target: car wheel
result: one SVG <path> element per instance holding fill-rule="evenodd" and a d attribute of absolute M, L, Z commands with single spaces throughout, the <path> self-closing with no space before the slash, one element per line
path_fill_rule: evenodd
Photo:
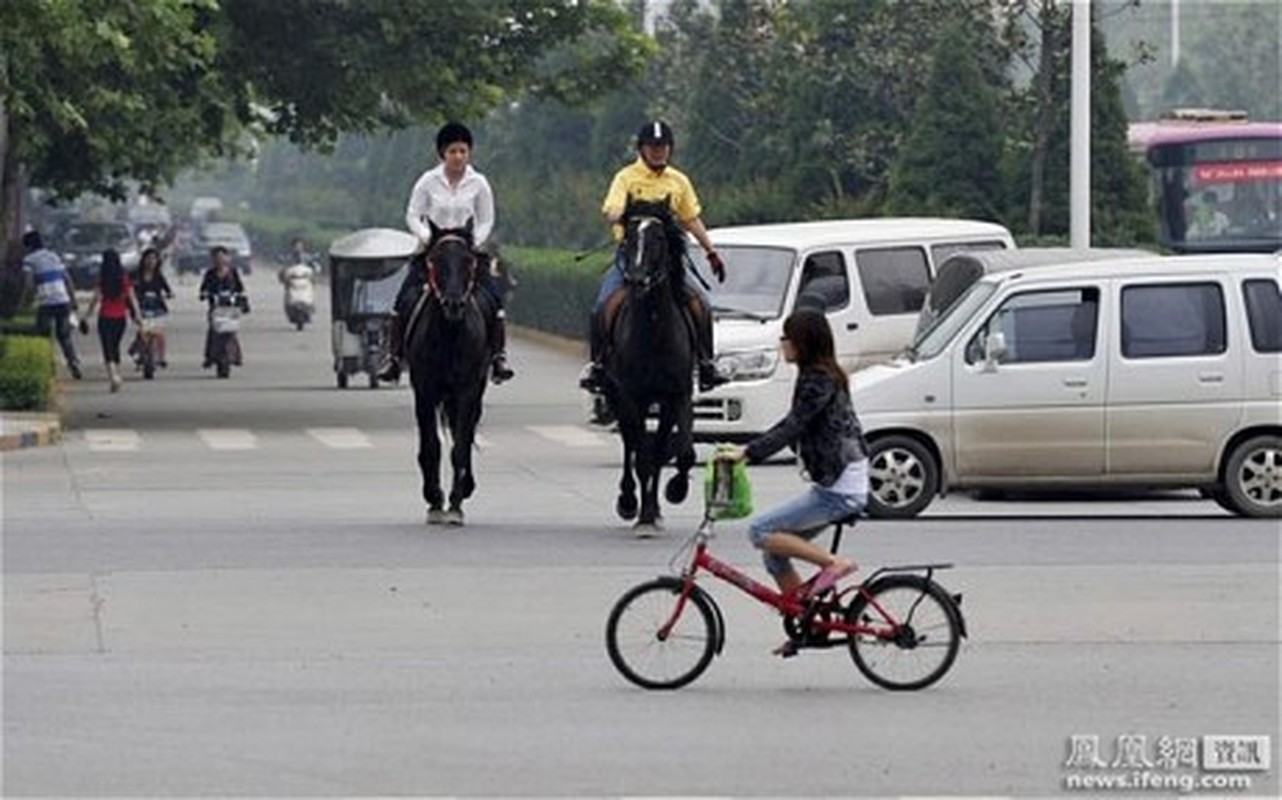
<path fill-rule="evenodd" d="M 869 466 L 869 515 L 879 518 L 908 518 L 916 516 L 932 502 L 940 483 L 940 469 L 935 457 L 926 446 L 916 439 L 908 436 L 892 435 L 874 440 L 870 445 Z"/>
<path fill-rule="evenodd" d="M 1241 443 L 1231 451 L 1225 466 L 1223 493 L 1232 509 L 1242 516 L 1282 518 L 1282 437 L 1270 435 L 1252 437 Z"/>

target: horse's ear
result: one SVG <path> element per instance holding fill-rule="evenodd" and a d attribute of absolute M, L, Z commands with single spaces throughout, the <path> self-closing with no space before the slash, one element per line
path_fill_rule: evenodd
<path fill-rule="evenodd" d="M 431 239 L 434 241 L 440 237 L 441 230 L 433 221 L 429 219 L 428 222 L 431 234 Z"/>
<path fill-rule="evenodd" d="M 468 239 L 472 241 L 474 228 L 474 218 L 469 217 L 466 222 L 463 229 L 466 234 Z"/>

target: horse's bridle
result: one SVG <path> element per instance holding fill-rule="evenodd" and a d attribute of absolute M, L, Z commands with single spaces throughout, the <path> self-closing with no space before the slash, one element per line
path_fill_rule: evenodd
<path fill-rule="evenodd" d="M 477 259 L 471 248 L 471 242 L 466 237 L 455 234 L 446 234 L 437 239 L 425 255 L 425 259 L 427 267 L 427 286 L 430 293 L 435 295 L 439 298 L 444 296 L 440 293 L 439 282 L 439 267 L 433 256 L 440 246 L 449 242 L 460 242 L 466 247 L 469 255 L 467 288 L 464 295 L 470 295 L 474 288 L 477 281 Z"/>
<path fill-rule="evenodd" d="M 636 268 L 635 272 L 645 275 L 647 279 L 639 281 L 630 277 L 629 271 L 625 270 L 625 281 L 639 286 L 644 291 L 648 291 L 667 282 L 670 270 L 666 269 L 659 271 L 658 275 L 651 280 L 650 275 L 641 269 L 645 252 L 644 248 L 637 246 L 633 255 L 634 260 L 632 266 Z M 658 216 L 643 215 L 635 218 L 636 223 L 633 234 L 639 242 L 644 231 L 652 225 L 664 226 L 666 222 Z M 668 247 L 666 237 L 661 246 Z"/>

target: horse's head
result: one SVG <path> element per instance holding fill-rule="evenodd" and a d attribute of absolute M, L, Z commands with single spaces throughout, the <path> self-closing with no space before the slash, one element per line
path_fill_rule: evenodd
<path fill-rule="evenodd" d="M 466 227 L 457 229 L 441 229 L 431 224 L 432 237 L 426 255 L 429 289 L 438 299 L 446 319 L 456 321 L 463 316 L 477 281 L 478 262 L 473 249 L 472 227 L 470 219 Z"/>
<path fill-rule="evenodd" d="M 680 228 L 675 223 L 667 199 L 656 202 L 630 200 L 623 215 L 625 260 L 624 277 L 625 283 L 646 292 L 667 282 L 681 267 L 681 253 L 684 245 Z"/>

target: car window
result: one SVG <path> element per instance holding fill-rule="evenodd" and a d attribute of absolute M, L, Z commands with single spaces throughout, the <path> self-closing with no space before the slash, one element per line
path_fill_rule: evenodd
<path fill-rule="evenodd" d="M 805 260 L 798 294 L 797 307 L 813 307 L 827 312 L 843 308 L 849 303 L 850 296 L 849 281 L 844 259 L 841 253 L 833 251 L 810 254 Z"/>
<path fill-rule="evenodd" d="M 1133 285 L 1123 288 L 1121 312 L 1121 343 L 1123 356 L 1132 359 L 1211 355 L 1224 352 L 1226 345 L 1224 299 L 1219 283 Z"/>
<path fill-rule="evenodd" d="M 712 277 L 706 260 L 699 248 L 691 248 L 689 256 L 697 272 L 711 288 L 712 301 L 718 315 L 732 317 L 739 315 L 777 317 L 781 312 L 796 256 L 796 250 L 783 248 L 734 245 L 718 245 L 717 250 L 726 264 L 726 277 L 722 284 Z"/>
<path fill-rule="evenodd" d="M 1269 353 L 1282 352 L 1282 294 L 1276 281 L 1260 279 L 1244 281 L 1243 290 L 1252 347 L 1256 352 Z"/>
<path fill-rule="evenodd" d="M 1007 298 L 966 346 L 967 363 L 978 363 L 984 359 L 985 343 L 992 332 L 1001 331 L 1005 341 L 1005 351 L 998 363 L 1009 364 L 1074 361 L 1088 361 L 1094 358 L 1097 339 L 1099 292 L 1094 286 L 1019 293 Z"/>
<path fill-rule="evenodd" d="M 919 247 L 891 248 L 858 250 L 855 255 L 856 266 L 869 310 L 874 315 L 918 313 L 923 303 L 930 277 L 925 250 Z"/>

